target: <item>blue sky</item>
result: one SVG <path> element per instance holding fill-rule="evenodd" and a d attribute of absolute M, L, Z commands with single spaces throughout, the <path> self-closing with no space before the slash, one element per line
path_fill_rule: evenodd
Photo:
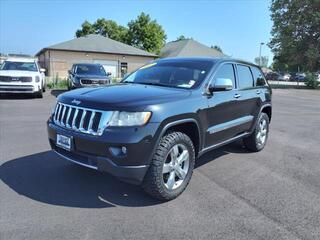
<path fill-rule="evenodd" d="M 270 1 L 264 0 L 189 1 L 150 1 L 144 0 L 136 1 L 68 0 L 63 1 L 57 0 L 48 1 L 34 0 L 0 0 L 0 53 L 21 53 L 34 54 L 42 48 L 74 38 L 75 32 L 85 20 L 92 22 L 101 17 L 114 20 L 120 24 L 125 25 L 131 20 L 136 18 L 143 11 L 148 14 L 166 29 L 167 41 L 175 40 L 181 34 L 194 39 L 209 46 L 214 45 L 219 45 L 225 53 L 233 57 L 252 61 L 259 53 L 259 42 L 269 42 L 272 23 L 269 10 Z M 269 65 L 272 57 L 270 50 L 267 46 L 263 46 L 262 55 L 269 56 Z"/>

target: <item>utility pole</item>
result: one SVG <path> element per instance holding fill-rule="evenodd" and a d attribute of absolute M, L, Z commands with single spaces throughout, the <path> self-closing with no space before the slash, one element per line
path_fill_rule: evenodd
<path fill-rule="evenodd" d="M 260 44 L 259 57 L 259 65 L 261 68 L 261 53 L 262 45 L 264 45 L 264 44 L 262 41 Z"/>

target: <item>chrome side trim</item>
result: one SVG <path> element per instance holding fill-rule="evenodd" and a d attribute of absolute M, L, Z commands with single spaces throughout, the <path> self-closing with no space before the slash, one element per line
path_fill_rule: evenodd
<path fill-rule="evenodd" d="M 60 153 L 55 150 L 52 150 L 60 156 L 67 160 L 82 166 L 86 166 L 85 167 L 97 170 L 98 168 L 94 166 L 82 163 L 74 160 L 68 157 L 67 157 Z"/>
<path fill-rule="evenodd" d="M 254 117 L 251 115 L 247 115 L 249 116 L 246 116 L 229 121 L 228 122 L 216 125 L 209 128 L 208 127 L 207 133 L 208 131 L 210 135 L 211 134 L 226 130 L 230 128 L 235 127 L 239 125 L 241 125 L 252 121 Z"/>

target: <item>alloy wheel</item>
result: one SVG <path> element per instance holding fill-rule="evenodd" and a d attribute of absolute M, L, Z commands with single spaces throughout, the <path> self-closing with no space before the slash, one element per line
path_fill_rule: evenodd
<path fill-rule="evenodd" d="M 163 179 L 165 187 L 169 190 L 173 190 L 179 187 L 183 183 L 186 176 L 188 174 L 189 166 L 190 159 L 189 152 L 186 146 L 182 144 L 177 144 L 172 147 L 168 153 L 165 161 L 163 167 Z"/>
<path fill-rule="evenodd" d="M 256 135 L 257 144 L 260 146 L 264 145 L 266 141 L 267 135 L 267 123 L 266 119 L 261 119 L 260 123 L 259 121 L 258 131 Z"/>

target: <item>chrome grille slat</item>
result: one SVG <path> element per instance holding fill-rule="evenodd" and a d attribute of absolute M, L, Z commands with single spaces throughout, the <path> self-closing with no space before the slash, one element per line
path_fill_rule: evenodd
<path fill-rule="evenodd" d="M 59 105 L 59 108 L 58 113 L 56 117 L 56 121 L 59 122 L 59 118 L 61 111 L 61 110 L 63 106 L 64 105 Z"/>
<path fill-rule="evenodd" d="M 65 113 L 66 111 L 67 106 L 63 106 L 62 114 L 60 120 L 60 124 L 64 126 L 65 126 L 65 123 L 63 122 Z"/>
<path fill-rule="evenodd" d="M 93 111 L 90 118 L 88 126 L 88 129 L 89 133 L 93 132 L 92 126 L 93 124 L 93 120 L 95 116 L 96 112 L 94 111 Z"/>
<path fill-rule="evenodd" d="M 103 132 L 107 125 L 112 113 L 111 111 L 104 111 L 75 106 L 62 103 L 58 102 L 55 108 L 53 115 L 53 120 L 55 124 L 64 128 L 78 132 L 81 132 L 87 134 L 96 135 L 100 136 Z"/>
<path fill-rule="evenodd" d="M 68 110 L 66 121 L 65 127 L 66 126 L 68 128 L 70 128 L 69 121 L 70 116 L 72 109 L 73 108 L 69 107 Z"/>
<path fill-rule="evenodd" d="M 79 110 L 77 107 L 72 121 L 72 129 L 76 130 L 77 129 L 75 125 L 75 123 Z"/>
<path fill-rule="evenodd" d="M 57 104 L 55 108 L 54 115 L 54 122 L 56 119 L 57 113 L 60 105 Z"/>
<path fill-rule="evenodd" d="M 85 115 L 86 117 L 87 112 L 88 111 L 84 110 L 83 111 L 80 122 L 79 126 L 79 130 L 83 132 L 86 130 L 83 128 L 84 121 Z"/>

